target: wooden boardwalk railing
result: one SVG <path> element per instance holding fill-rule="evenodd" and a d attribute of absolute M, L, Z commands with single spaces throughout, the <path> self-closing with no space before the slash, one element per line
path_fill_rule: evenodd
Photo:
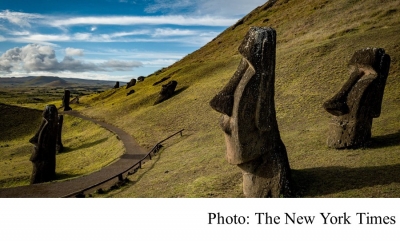
<path fill-rule="evenodd" d="M 99 186 L 112 180 L 118 178 L 119 181 L 123 181 L 124 178 L 123 178 L 125 174 L 129 174 L 129 175 L 133 174 L 139 169 L 142 167 L 142 163 L 146 160 L 146 158 L 152 159 L 152 154 L 154 155 L 162 148 L 161 144 L 167 140 L 178 134 L 182 136 L 182 132 L 185 130 L 183 129 L 179 131 L 160 141 L 141 159 L 137 162 L 133 164 L 129 167 L 117 174 L 97 183 L 82 189 L 68 194 L 64 196 L 62 196 L 63 198 L 72 197 L 83 197 L 85 196 L 85 192 L 89 190 L 94 189 Z M 132 172 L 128 172 L 132 170 L 134 171 Z"/>

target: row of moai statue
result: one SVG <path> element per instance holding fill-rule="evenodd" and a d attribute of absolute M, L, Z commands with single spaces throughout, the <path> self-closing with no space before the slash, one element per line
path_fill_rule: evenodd
<path fill-rule="evenodd" d="M 220 126 L 224 132 L 226 145 L 226 154 L 228 162 L 237 166 L 242 170 L 243 184 L 243 192 L 246 197 L 291 197 L 295 195 L 291 175 L 291 171 L 285 146 L 280 137 L 276 116 L 274 98 L 274 92 L 276 53 L 276 33 L 274 29 L 261 27 L 252 27 L 247 34 L 239 47 L 239 52 L 243 57 L 235 73 L 227 84 L 210 102 L 211 107 L 222 114 L 220 121 Z M 368 48 L 355 52 L 350 61 L 351 73 L 349 79 L 337 94 L 332 98 L 324 103 L 323 107 L 334 116 L 331 122 L 333 128 L 329 128 L 328 146 L 339 149 L 362 147 L 370 140 L 371 136 L 372 119 L 380 115 L 383 93 L 390 66 L 390 58 L 382 48 Z"/>
<path fill-rule="evenodd" d="M 42 114 L 42 120 L 38 130 L 35 135 L 28 141 L 34 145 L 34 149 L 30 159 L 33 164 L 33 171 L 32 171 L 30 183 L 33 184 L 51 181 L 55 179 L 56 163 L 56 152 L 61 153 L 64 149 L 62 142 L 62 129 L 64 120 L 63 115 L 59 115 L 57 107 L 54 105 L 46 105 Z M 62 101 L 62 107 L 65 111 L 69 111 L 73 109 L 69 106 L 70 100 L 70 91 L 65 89 Z"/>

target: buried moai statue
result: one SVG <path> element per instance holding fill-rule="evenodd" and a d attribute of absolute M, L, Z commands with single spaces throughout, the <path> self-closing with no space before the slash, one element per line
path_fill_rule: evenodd
<path fill-rule="evenodd" d="M 126 89 L 130 89 L 128 88 L 135 86 L 137 82 L 137 80 L 133 78 L 134 79 L 129 80 L 131 81 L 127 83 L 126 88 Z"/>
<path fill-rule="evenodd" d="M 285 146 L 280 137 L 276 116 L 274 98 L 276 39 L 276 31 L 271 28 L 252 27 L 247 34 L 239 48 L 239 52 L 243 57 L 235 73 L 228 83 L 210 102 L 211 107 L 222 114 L 220 121 L 220 125 L 225 134 L 226 152 L 228 163 L 237 165 L 242 170 L 243 178 L 243 192 L 246 197 L 288 197 L 292 196 L 291 172 Z"/>
<path fill-rule="evenodd" d="M 65 90 L 64 93 L 62 100 L 62 107 L 64 107 L 64 111 L 69 111 L 73 109 L 69 106 L 70 102 L 70 92 L 69 90 Z"/>
<path fill-rule="evenodd" d="M 120 85 L 119 81 L 117 81 L 113 88 L 116 89 L 120 87 Z"/>
<path fill-rule="evenodd" d="M 384 90 L 389 71 L 390 63 L 390 56 L 385 53 L 384 49 L 380 48 L 366 48 L 355 52 L 349 63 L 350 71 L 350 76 L 348 80 L 337 93 L 323 104 L 326 111 L 334 115 L 330 123 L 327 143 L 329 147 L 338 149 L 347 148 L 355 148 L 364 147 L 369 141 L 371 137 L 371 131 L 373 119 L 380 116 Z"/>
<path fill-rule="evenodd" d="M 171 81 L 165 85 L 162 85 L 162 88 L 159 94 L 159 96 L 157 100 L 155 101 L 154 105 L 158 104 L 172 97 L 175 91 L 177 85 L 177 81 L 173 80 Z"/>
<path fill-rule="evenodd" d="M 46 182 L 54 180 L 55 176 L 56 162 L 56 148 L 58 128 L 58 121 L 59 121 L 57 108 L 53 105 L 47 105 L 44 110 L 42 115 L 43 117 L 41 124 L 38 131 L 36 133 L 29 141 L 30 143 L 34 144 L 34 150 L 30 160 L 33 164 L 33 169 L 31 177 L 31 184 Z"/>

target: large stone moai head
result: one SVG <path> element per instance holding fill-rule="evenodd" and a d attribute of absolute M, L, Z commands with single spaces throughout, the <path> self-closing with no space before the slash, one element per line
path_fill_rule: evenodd
<path fill-rule="evenodd" d="M 276 119 L 274 96 L 276 41 L 276 31 L 271 28 L 252 27 L 247 34 L 239 48 L 239 52 L 243 57 L 234 75 L 225 87 L 210 102 L 211 107 L 222 114 L 220 121 L 220 125 L 225 134 L 225 138 L 227 150 L 226 155 L 229 163 L 237 165 L 242 169 L 244 194 L 248 197 L 269 197 L 290 196 L 290 170 L 285 147 L 281 140 Z"/>
<path fill-rule="evenodd" d="M 177 81 L 173 80 L 169 82 L 166 85 L 162 85 L 162 88 L 157 99 L 154 104 L 155 105 L 160 103 L 170 98 L 174 95 L 176 87 L 177 87 Z"/>
<path fill-rule="evenodd" d="M 62 99 L 63 103 L 64 111 L 69 111 L 73 109 L 69 106 L 70 102 L 70 91 L 68 90 L 64 90 L 64 94 Z"/>
<path fill-rule="evenodd" d="M 334 115 L 330 123 L 328 138 L 327 142 L 328 146 L 336 149 L 347 148 L 356 148 L 365 146 L 371 138 L 372 119 L 380 116 L 384 90 L 389 71 L 390 63 L 390 56 L 385 53 L 384 49 L 378 48 L 366 48 L 355 52 L 349 63 L 350 71 L 350 78 L 334 96 L 323 104 L 325 110 Z"/>
<path fill-rule="evenodd" d="M 52 105 L 47 105 L 43 112 L 43 118 L 39 129 L 35 135 L 29 141 L 35 145 L 34 151 L 30 159 L 33 164 L 33 169 L 31 177 L 31 184 L 45 182 L 53 180 L 55 178 L 56 160 L 56 149 L 58 126 L 58 112 L 56 106 Z"/>

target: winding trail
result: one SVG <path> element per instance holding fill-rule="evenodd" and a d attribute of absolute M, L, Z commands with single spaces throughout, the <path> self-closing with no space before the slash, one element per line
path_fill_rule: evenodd
<path fill-rule="evenodd" d="M 93 119 L 82 115 L 75 111 L 62 112 L 63 113 L 86 120 L 91 121 L 99 125 L 116 134 L 123 143 L 126 152 L 116 161 L 100 170 L 84 176 L 64 181 L 51 182 L 31 185 L 0 189 L 0 198 L 51 198 L 64 197 L 72 193 L 74 193 L 103 181 L 120 173 L 138 162 L 146 156 L 146 150 L 140 146 L 138 144 L 130 135 L 121 129 L 104 122 Z M 103 187 L 110 187 L 119 181 L 117 177 L 104 184 Z M 98 189 L 103 186 L 99 186 L 95 188 Z"/>

